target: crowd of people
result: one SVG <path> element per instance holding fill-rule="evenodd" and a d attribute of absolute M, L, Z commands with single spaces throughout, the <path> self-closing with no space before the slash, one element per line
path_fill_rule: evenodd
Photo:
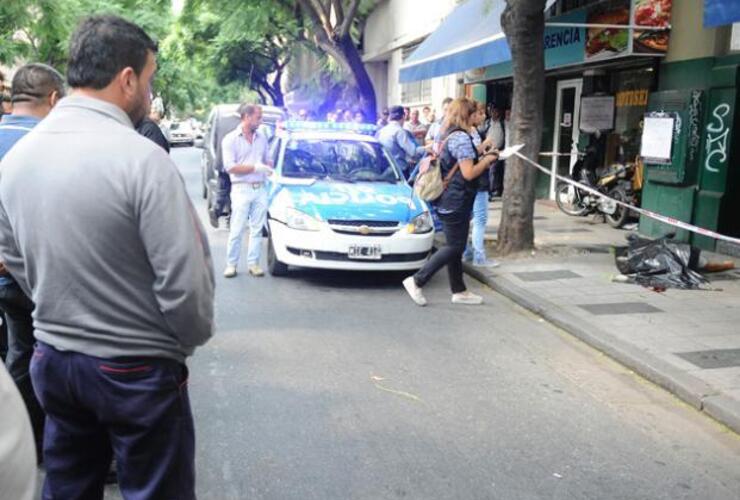
<path fill-rule="evenodd" d="M 421 161 L 426 155 L 439 155 L 445 138 L 451 131 L 449 108 L 454 101 L 450 98 L 445 98 L 441 104 L 441 112 L 438 119 L 434 110 L 426 105 L 421 111 L 399 106 L 393 106 L 383 111 L 378 122 L 379 129 L 376 135 L 379 141 L 389 152 L 409 182 L 414 183 Z M 474 266 L 495 267 L 499 264 L 486 256 L 484 235 L 487 223 L 489 202 L 502 195 L 505 164 L 505 160 L 497 160 L 479 176 L 472 211 L 472 221 L 471 242 L 464 250 L 463 259 L 471 262 Z M 477 154 L 482 154 L 488 150 L 499 151 L 508 145 L 507 140 L 509 125 L 509 111 L 504 111 L 494 104 L 487 105 L 470 100 L 476 107 L 471 113 L 465 130 L 475 145 Z M 432 210 L 436 209 L 436 204 L 432 203 Z"/>
<path fill-rule="evenodd" d="M 427 302 L 422 289 L 443 266 L 447 269 L 453 304 L 480 305 L 483 301 L 482 297 L 468 290 L 463 280 L 463 260 L 466 256 L 466 248 L 470 246 L 467 252 L 472 259 L 474 265 L 489 266 L 498 264 L 485 259 L 485 249 L 482 236 L 485 230 L 485 221 L 487 217 L 488 185 L 487 175 L 498 160 L 498 151 L 490 137 L 482 138 L 478 131 L 485 119 L 485 106 L 464 97 L 445 102 L 446 106 L 438 134 L 429 150 L 438 157 L 445 186 L 439 199 L 432 202 L 442 223 L 445 240 L 444 246 L 438 249 L 418 272 L 403 281 L 403 285 L 411 298 L 418 306 L 425 306 Z M 380 131 L 381 140 L 394 140 L 402 134 L 386 137 L 382 133 L 390 124 Z M 471 217 L 473 230 L 472 245 L 467 244 L 471 226 Z M 390 118 L 393 123 L 395 107 L 391 112 Z"/>

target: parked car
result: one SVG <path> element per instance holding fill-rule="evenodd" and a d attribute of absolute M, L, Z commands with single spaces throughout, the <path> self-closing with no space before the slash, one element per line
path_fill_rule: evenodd
<path fill-rule="evenodd" d="M 239 104 L 222 104 L 213 107 L 205 124 L 204 137 L 202 147 L 201 163 L 202 179 L 202 196 L 207 202 L 207 209 L 211 210 L 217 198 L 219 173 L 223 171 L 223 159 L 221 147 L 224 136 L 236 128 L 241 121 L 237 111 Z M 231 211 L 228 203 L 225 212 Z"/>
<path fill-rule="evenodd" d="M 172 122 L 165 130 L 165 135 L 170 145 L 170 146 L 181 145 L 193 146 L 195 141 L 195 133 L 191 126 L 186 122 Z"/>
<path fill-rule="evenodd" d="M 279 130 L 270 148 L 270 155 L 276 171 L 269 180 L 268 225 L 268 270 L 272 276 L 286 275 L 289 265 L 312 268 L 354 270 L 413 270 L 422 267 L 431 253 L 434 235 L 433 221 L 428 206 L 416 196 L 389 155 L 368 130 L 375 126 L 344 124 L 327 124 L 300 122 L 288 122 L 284 130 Z"/>
<path fill-rule="evenodd" d="M 199 140 L 197 145 L 203 148 L 201 159 L 202 179 L 202 197 L 207 200 L 208 209 L 211 209 L 217 198 L 219 172 L 223 172 L 223 160 L 221 148 L 221 144 L 225 135 L 235 129 L 240 123 L 238 112 L 239 104 L 221 104 L 213 107 L 205 124 L 204 136 L 202 146 Z M 270 139 L 274 138 L 276 125 L 283 119 L 283 113 L 281 109 L 273 106 L 262 106 L 263 114 L 263 129 Z M 228 215 L 231 209 L 228 202 L 225 211 Z"/>

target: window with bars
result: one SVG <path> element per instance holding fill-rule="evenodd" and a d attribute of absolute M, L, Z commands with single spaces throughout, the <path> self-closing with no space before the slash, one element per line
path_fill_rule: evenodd
<path fill-rule="evenodd" d="M 432 81 L 430 79 L 413 82 L 405 83 L 401 83 L 401 100 L 403 105 L 418 104 L 427 104 L 431 103 L 432 95 Z M 404 61 L 411 55 L 421 42 L 407 46 L 402 49 L 402 59 Z"/>

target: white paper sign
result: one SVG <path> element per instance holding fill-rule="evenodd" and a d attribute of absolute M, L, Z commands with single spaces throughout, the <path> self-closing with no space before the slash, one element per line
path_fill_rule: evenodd
<path fill-rule="evenodd" d="M 642 136 L 641 157 L 657 160 L 670 161 L 674 127 L 674 118 L 670 117 L 652 117 L 646 116 L 644 122 L 644 126 Z"/>
<path fill-rule="evenodd" d="M 524 144 L 517 144 L 519 145 L 514 145 L 504 149 L 499 152 L 498 158 L 502 160 L 506 159 L 513 155 L 519 151 L 524 147 Z"/>
<path fill-rule="evenodd" d="M 740 23 L 734 23 L 732 26 L 731 38 L 730 49 L 732 51 L 740 51 Z"/>
<path fill-rule="evenodd" d="M 596 97 L 585 97 L 581 99 L 580 122 L 580 129 L 586 132 L 592 132 L 598 130 L 609 130 L 613 128 L 614 116 L 614 96 L 600 96 Z"/>

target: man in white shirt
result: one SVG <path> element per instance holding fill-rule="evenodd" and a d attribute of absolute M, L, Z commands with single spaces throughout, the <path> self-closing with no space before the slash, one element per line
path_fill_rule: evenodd
<path fill-rule="evenodd" d="M 431 124 L 428 129 L 425 139 L 425 144 L 429 145 L 439 141 L 441 133 L 441 128 L 443 124 L 446 117 L 448 107 L 453 100 L 452 98 L 448 97 L 443 100 L 442 105 L 442 113 L 439 119 Z"/>
<path fill-rule="evenodd" d="M 231 192 L 232 214 L 230 232 L 227 247 L 227 265 L 223 275 L 228 279 L 237 275 L 237 265 L 240 257 L 243 237 L 246 226 L 249 225 L 250 233 L 247 261 L 249 275 L 260 277 L 265 274 L 259 265 L 262 241 L 262 231 L 266 221 L 267 211 L 267 197 L 266 180 L 273 170 L 268 164 L 268 139 L 259 128 L 262 122 L 262 110 L 260 106 L 251 104 L 244 104 L 238 109 L 242 120 L 237 128 L 225 136 L 222 142 L 223 161 L 224 169 L 229 173 L 232 185 Z"/>
<path fill-rule="evenodd" d="M 502 118 L 501 110 L 495 106 L 491 111 L 491 116 L 486 138 L 491 140 L 491 142 L 494 148 L 500 150 L 504 148 L 505 138 L 504 124 Z"/>

